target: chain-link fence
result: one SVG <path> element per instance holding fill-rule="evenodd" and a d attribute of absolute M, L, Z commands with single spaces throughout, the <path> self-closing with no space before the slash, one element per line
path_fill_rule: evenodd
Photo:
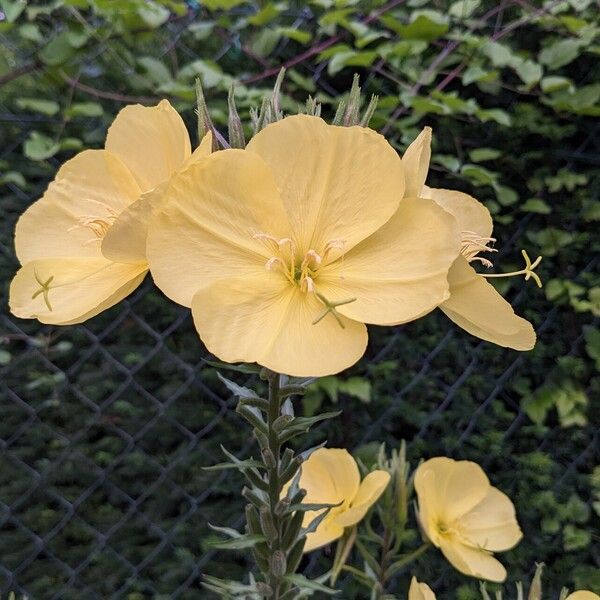
<path fill-rule="evenodd" d="M 203 598 L 201 574 L 244 574 L 244 557 L 211 551 L 207 522 L 239 526 L 242 512 L 238 474 L 206 472 L 201 468 L 220 460 L 220 443 L 235 451 L 252 448 L 225 389 L 219 383 L 195 331 L 188 311 L 165 300 L 148 280 L 131 298 L 82 326 L 48 327 L 2 314 L 0 324 L 0 589 L 38 598 Z M 18 266 L 11 238 L 17 218 L 42 192 L 71 147 L 101 145 L 108 120 L 125 102 L 152 102 L 161 95 L 175 96 L 193 132 L 192 96 L 166 76 L 191 63 L 204 78 L 217 123 L 223 123 L 223 90 L 228 74 L 243 80 L 242 110 L 261 97 L 282 63 L 289 67 L 284 101 L 289 112 L 309 91 L 326 101 L 346 92 L 353 70 L 364 70 L 364 88 L 383 98 L 373 124 L 402 149 L 403 129 L 418 125 L 402 95 L 430 97 L 458 88 L 472 55 L 464 43 L 468 33 L 497 41 L 518 39 L 551 13 L 554 6 L 504 0 L 461 22 L 462 36 L 443 36 L 431 42 L 419 77 L 404 79 L 396 56 L 378 56 L 366 68 L 351 63 L 338 72 L 328 69 L 336 45 L 353 43 L 350 29 L 323 24 L 315 5 L 286 6 L 263 31 L 286 30 L 273 42 L 256 25 L 252 37 L 238 23 L 258 10 L 248 5 L 216 17 L 192 1 L 157 27 L 149 16 L 145 25 L 119 31 L 101 11 L 79 10 L 75 1 L 22 22 L 21 29 L 0 29 L 6 70 L 0 77 L 0 178 L 3 174 L 1 242 L 2 304 L 6 308 L 9 281 Z M 585 332 L 596 323 L 589 311 L 577 311 L 567 302 L 550 302 L 537 289 L 519 284 L 506 292 L 516 310 L 533 320 L 541 343 L 530 355 L 499 349 L 460 332 L 439 313 L 398 329 L 373 328 L 367 356 L 348 375 L 368 382 L 370 393 L 361 399 L 340 393 L 343 414 L 338 423 L 321 427 L 313 439 L 353 448 L 384 441 L 393 446 L 405 437 L 412 460 L 442 454 L 478 460 L 497 484 L 515 499 L 526 539 L 508 560 L 514 578 L 530 574 L 535 559 L 547 562 L 552 590 L 574 581 L 570 569 L 577 564 L 580 583 L 598 566 L 598 549 L 594 547 L 591 472 L 598 454 L 598 431 L 589 421 L 594 408 L 584 403 L 571 409 L 582 416 L 570 425 L 553 413 L 537 424 L 523 402 L 550 381 L 564 382 L 565 368 L 573 385 L 589 401 L 598 390 Z M 574 129 L 562 145 L 506 128 L 474 121 L 467 113 L 449 116 L 433 112 L 424 117 L 442 137 L 443 151 L 451 155 L 459 138 L 475 138 L 480 147 L 527 138 L 539 154 L 523 158 L 532 169 L 547 160 L 554 172 L 589 173 L 588 194 L 594 200 L 600 154 L 600 127 L 584 117 L 569 118 Z M 510 203 L 499 208 L 498 236 L 502 243 L 498 261 L 514 259 L 522 245 L 540 245 L 531 233 L 551 226 L 579 241 L 545 260 L 546 279 L 562 274 L 576 285 L 588 288 L 597 263 L 589 237 L 579 240 L 582 231 L 592 231 L 585 204 L 550 215 L 519 211 Z M 390 38 L 390 23 L 380 19 L 406 4 L 400 1 L 357 7 L 356 24 Z M 432 573 L 430 581 L 452 598 L 459 580 L 437 558 L 421 568 Z M 65 109 L 58 113 L 16 109 L 20 96 L 35 98 L 40 90 Z M 22 150 L 40 130 L 61 148 L 35 161 Z M 66 30 L 86 41 L 63 61 L 47 50 Z M 496 92 L 506 112 L 518 111 L 526 93 L 503 86 Z M 37 19 L 45 38 L 28 45 L 24 39 Z M 593 83 L 593 74 L 580 67 L 573 77 L 578 84 Z M 320 406 L 336 400 L 317 390 L 309 401 Z M 301 47 L 292 32 L 309 33 L 315 38 Z M 443 180 L 449 173 L 434 161 L 434 177 Z M 306 568 L 318 568 L 314 556 Z"/>

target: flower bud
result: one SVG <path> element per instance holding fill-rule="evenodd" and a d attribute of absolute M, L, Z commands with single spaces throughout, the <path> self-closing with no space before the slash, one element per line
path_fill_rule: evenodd
<path fill-rule="evenodd" d="M 280 578 L 284 576 L 286 572 L 287 567 L 287 563 L 286 556 L 284 552 L 280 550 L 276 550 L 273 554 L 271 558 L 271 572 L 276 578 Z"/>

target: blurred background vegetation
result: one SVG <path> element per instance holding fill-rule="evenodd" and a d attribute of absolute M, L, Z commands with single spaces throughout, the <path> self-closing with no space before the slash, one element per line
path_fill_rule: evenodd
<path fill-rule="evenodd" d="M 600 161 L 599 5 L 593 0 L 396 0 L 392 2 L 348 0 L 280 1 L 196 0 L 0 0 L 0 303 L 0 591 L 27 592 L 31 598 L 55 599 L 104 598 L 203 598 L 201 574 L 243 577 L 246 556 L 212 551 L 206 524 L 239 525 L 242 506 L 238 473 L 202 472 L 202 467 L 221 460 L 219 444 L 248 452 L 249 442 L 226 391 L 209 365 L 188 313 L 157 294 L 149 279 L 130 299 L 82 326 L 58 328 L 13 319 L 6 310 L 9 281 L 17 268 L 12 238 L 16 218 L 43 192 L 60 164 L 82 148 L 102 146 L 108 124 L 124 104 L 169 98 L 195 132 L 193 80 L 201 75 L 214 122 L 226 132 L 227 90 L 235 80 L 239 111 L 248 123 L 249 108 L 259 104 L 282 64 L 288 67 L 282 93 L 285 112 L 297 112 L 309 94 L 319 99 L 328 118 L 358 72 L 365 92 L 381 97 L 371 124 L 402 151 L 425 124 L 434 127 L 431 185 L 463 190 L 484 201 L 495 217 L 499 268 L 520 268 L 520 249 L 542 256 L 543 290 L 521 280 L 503 280 L 500 289 L 536 327 L 540 339 L 534 351 L 523 354 L 486 344 L 459 330 L 439 312 L 397 329 L 372 328 L 368 354 L 352 371 L 320 380 L 298 410 L 307 413 L 338 406 L 344 415 L 316 431 L 310 441 L 351 448 L 368 461 L 379 441 L 395 447 L 406 438 L 412 462 L 440 454 L 479 461 L 494 483 L 514 499 L 525 536 L 519 547 L 501 557 L 513 580 L 532 575 L 535 561 L 545 561 L 547 598 L 556 598 L 562 585 L 600 591 L 598 424 L 600 345 L 600 285 L 597 271 Z M 443 598 L 478 599 L 477 583 L 455 573 L 434 550 L 416 564 L 414 572 Z M 316 552 L 303 565 L 314 575 L 326 569 L 331 558 Z M 399 575 L 390 592 L 405 599 L 408 573 Z M 349 580 L 341 580 L 342 598 L 364 598 Z"/>

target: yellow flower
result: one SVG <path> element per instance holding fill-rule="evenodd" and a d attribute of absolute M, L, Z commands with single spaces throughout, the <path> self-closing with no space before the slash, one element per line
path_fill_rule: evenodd
<path fill-rule="evenodd" d="M 449 272 L 450 297 L 438 307 L 458 325 L 473 335 L 496 344 L 518 350 L 530 350 L 535 345 L 536 335 L 530 323 L 515 314 L 512 308 L 485 278 L 500 276 L 480 274 L 470 264 L 478 262 L 485 267 L 491 267 L 492 263 L 488 258 L 482 257 L 481 253 L 497 251 L 491 245 L 496 241 L 492 236 L 492 218 L 486 207 L 468 194 L 451 190 L 431 188 L 424 185 L 430 158 L 431 129 L 426 127 L 407 150 L 403 158 L 407 181 L 407 189 L 420 197 L 431 199 L 455 217 L 461 234 L 461 252 Z M 541 259 L 531 264 L 524 252 L 528 266 L 517 274 L 524 274 L 527 280 L 532 277 L 541 285 L 538 277 L 533 271 Z"/>
<path fill-rule="evenodd" d="M 358 467 L 355 460 L 345 449 L 329 448 L 320 448 L 312 453 L 302 465 L 299 487 L 307 491 L 303 504 L 342 504 L 331 509 L 313 533 L 308 532 L 304 552 L 308 552 L 328 544 L 341 537 L 345 528 L 355 525 L 364 518 L 367 512 L 382 494 L 389 482 L 390 476 L 387 471 L 379 470 L 372 471 L 361 482 Z M 302 525 L 306 527 L 322 511 L 306 511 Z M 283 495 L 287 494 L 288 484 L 283 491 Z"/>
<path fill-rule="evenodd" d="M 148 269 L 145 254 L 145 241 L 148 217 L 159 196 L 158 192 L 175 171 L 210 152 L 210 137 L 191 155 L 190 141 L 183 121 L 167 101 L 161 101 L 156 107 L 129 106 L 120 111 L 108 131 L 104 150 L 84 150 L 63 165 L 41 199 L 28 208 L 17 223 L 15 237 L 16 254 L 22 266 L 13 279 L 10 290 L 10 309 L 17 317 L 36 318 L 44 323 L 67 324 L 82 322 L 115 304 L 130 293 L 141 283 Z"/>
<path fill-rule="evenodd" d="M 227 362 L 256 362 L 275 371 L 298 376 L 320 376 L 338 372 L 358 361 L 368 343 L 365 323 L 382 324 L 404 323 L 424 315 L 448 297 L 447 271 L 458 253 L 459 239 L 454 220 L 433 202 L 404 197 L 404 178 L 400 158 L 382 136 L 364 127 L 334 127 L 315 117 L 300 115 L 286 118 L 263 129 L 249 143 L 246 150 L 222 150 L 173 178 L 165 193 L 164 208 L 150 224 L 147 249 L 150 268 L 156 284 L 173 300 L 192 309 L 195 325 L 208 350 Z"/>
<path fill-rule="evenodd" d="M 408 600 L 436 600 L 436 596 L 431 589 L 427 584 L 418 582 L 416 578 L 413 575 L 411 582 L 408 596 Z"/>
<path fill-rule="evenodd" d="M 432 544 L 439 548 L 454 567 L 464 574 L 501 583 L 506 577 L 506 571 L 499 561 L 494 558 L 493 552 L 509 550 L 521 540 L 522 534 L 516 519 L 514 507 L 509 498 L 497 488 L 491 486 L 487 477 L 479 465 L 468 461 L 456 461 L 442 456 L 428 460 L 419 466 L 415 475 L 415 487 L 418 497 L 420 526 Z"/>
<path fill-rule="evenodd" d="M 571 593 L 565 600 L 600 600 L 600 596 L 590 591 L 585 590 L 582 590 Z"/>

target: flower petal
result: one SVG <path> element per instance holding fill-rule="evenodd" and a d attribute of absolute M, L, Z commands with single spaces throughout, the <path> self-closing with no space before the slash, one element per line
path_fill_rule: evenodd
<path fill-rule="evenodd" d="M 432 131 L 430 127 L 425 127 L 413 142 L 409 146 L 402 157 L 406 182 L 405 197 L 423 197 L 422 191 L 428 173 L 431 156 L 431 143 Z"/>
<path fill-rule="evenodd" d="M 506 579 L 507 573 L 503 565 L 489 553 L 463 544 L 453 539 L 442 539 L 440 548 L 446 558 L 457 570 L 466 575 L 495 582 L 502 582 Z"/>
<path fill-rule="evenodd" d="M 342 240 L 348 250 L 378 229 L 394 214 L 404 193 L 404 177 L 400 158 L 383 136 L 365 127 L 337 127 L 326 124 L 322 119 L 305 115 L 296 115 L 284 119 L 268 126 L 251 139 L 247 147 L 248 152 L 258 154 L 267 162 L 273 173 L 292 224 L 293 232 L 303 254 L 311 248 L 320 253 L 328 241 Z"/>
<path fill-rule="evenodd" d="M 415 488 L 417 492 L 419 503 L 419 507 L 426 506 L 433 522 L 443 521 L 448 526 L 456 519 L 464 515 L 485 498 L 490 487 L 489 480 L 479 465 L 469 461 L 457 461 L 444 457 L 436 457 L 421 464 L 417 469 L 415 477 Z"/>
<path fill-rule="evenodd" d="M 344 528 L 339 526 L 329 517 L 325 517 L 323 521 L 319 525 L 316 531 L 306 535 L 306 541 L 303 552 L 307 553 L 331 543 L 341 537 L 344 532 Z M 314 519 L 315 514 L 312 510 L 306 515 L 310 514 Z M 305 527 L 310 521 L 303 524 Z"/>
<path fill-rule="evenodd" d="M 328 503 L 335 504 L 343 500 L 345 505 L 349 506 L 352 500 L 358 494 L 360 483 L 360 475 L 356 461 L 347 450 L 338 448 L 321 448 L 314 451 L 302 466 L 301 476 L 299 485 L 308 492 L 303 503 Z"/>
<path fill-rule="evenodd" d="M 167 100 L 162 100 L 157 106 L 147 107 L 138 104 L 127 106 L 119 112 L 107 133 L 105 148 L 119 157 L 129 167 L 143 192 L 147 191 L 166 180 L 182 166 L 191 153 L 191 148 L 188 132 L 180 116 Z"/>
<path fill-rule="evenodd" d="M 431 589 L 427 584 L 418 582 L 414 575 L 411 580 L 408 596 L 408 600 L 436 600 L 436 596 Z"/>
<path fill-rule="evenodd" d="M 600 596 L 590 591 L 584 590 L 574 592 L 568 596 L 565 600 L 600 600 Z"/>
<path fill-rule="evenodd" d="M 128 295 L 141 283 L 147 271 L 146 264 L 132 265 L 113 263 L 102 258 L 57 258 L 36 260 L 27 263 L 17 272 L 11 284 L 9 301 L 11 312 L 21 318 L 35 318 L 44 323 L 64 325 L 82 322 L 115 304 Z"/>
<path fill-rule="evenodd" d="M 146 247 L 148 227 L 152 217 L 160 208 L 170 180 L 166 180 L 151 190 L 146 192 L 122 212 L 110 228 L 102 241 L 102 253 L 106 259 L 121 262 L 135 263 L 146 261 Z M 210 155 L 212 148 L 212 134 L 210 130 L 203 138 L 201 143 L 198 147 L 186 161 L 182 168 L 184 169 Z"/>
<path fill-rule="evenodd" d="M 87 150 L 78 154 L 63 165 L 41 199 L 30 206 L 18 220 L 15 235 L 15 244 L 17 256 L 22 264 L 36 259 L 68 256 L 101 258 L 100 243 L 91 230 L 80 223 L 80 218 L 104 218 L 109 222 L 114 218 L 139 196 L 140 190 L 129 171 L 117 157 L 103 150 Z"/>
<path fill-rule="evenodd" d="M 502 492 L 495 487 L 491 487 L 484 499 L 460 519 L 460 530 L 462 535 L 475 545 L 493 552 L 507 550 L 515 546 L 523 536 L 517 521 L 514 506 L 510 499 Z"/>
<path fill-rule="evenodd" d="M 326 315 L 318 324 L 312 324 L 324 311 L 324 307 L 313 294 L 302 292 L 277 273 L 264 271 L 256 276 L 222 279 L 200 289 L 193 298 L 192 311 L 196 327 L 207 348 L 222 360 L 229 362 L 256 362 L 277 372 L 298 376 L 319 376 L 337 373 L 357 362 L 365 351 L 367 340 L 366 326 L 342 317 L 343 329 L 332 315 Z"/>
<path fill-rule="evenodd" d="M 149 227 L 146 252 L 154 280 L 160 289 L 173 300 L 186 306 L 191 306 L 193 296 L 199 288 L 224 277 L 267 275 L 265 265 L 270 256 L 268 247 L 253 237 L 257 233 L 269 233 L 278 239 L 289 236 L 289 224 L 272 177 L 265 163 L 257 156 L 242 150 L 223 150 L 207 157 L 174 176 L 163 197 L 163 207 L 152 220 Z"/>
<path fill-rule="evenodd" d="M 339 307 L 339 312 L 350 318 L 364 322 L 384 325 L 404 323 L 424 315 L 448 298 L 447 272 L 459 253 L 459 237 L 454 219 L 432 201 L 419 199 L 404 199 L 395 215 L 379 230 L 336 261 L 324 267 L 318 273 L 317 288 L 331 300 L 357 298 L 353 302 Z"/>
<path fill-rule="evenodd" d="M 351 526 L 361 521 L 367 512 L 371 507 L 379 498 L 389 483 L 390 479 L 390 475 L 387 471 L 377 470 L 368 474 L 361 483 L 357 493 L 353 500 L 349 509 L 339 514 L 335 519 L 335 523 L 343 527 Z"/>
<path fill-rule="evenodd" d="M 520 350 L 530 350 L 535 346 L 536 336 L 532 325 L 524 319 L 516 315 L 511 307 L 485 278 L 477 273 L 463 257 L 459 257 L 449 271 L 448 278 L 450 285 L 450 298 L 440 305 L 441 310 L 453 321 L 463 329 L 475 336 L 502 346 Z"/>
<path fill-rule="evenodd" d="M 458 223 L 459 230 L 465 232 L 472 232 L 483 238 L 487 238 L 491 237 L 493 228 L 493 221 L 488 209 L 480 202 L 471 196 L 462 192 L 451 190 L 435 188 L 430 188 L 425 186 L 422 191 L 422 197 L 432 199 L 440 206 L 454 216 Z"/>

